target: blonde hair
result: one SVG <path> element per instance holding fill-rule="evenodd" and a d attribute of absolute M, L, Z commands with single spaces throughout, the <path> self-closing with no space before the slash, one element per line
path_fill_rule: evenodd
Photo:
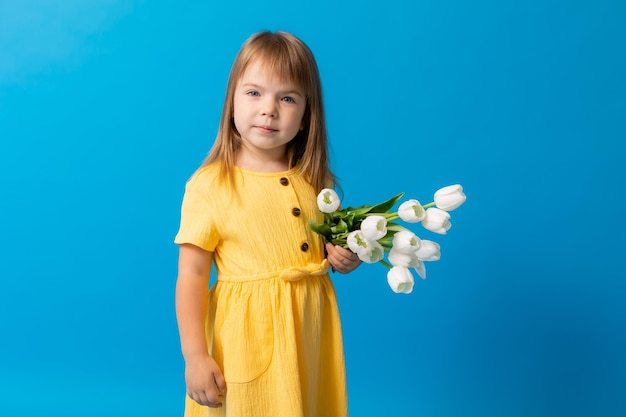
<path fill-rule="evenodd" d="M 202 166 L 217 162 L 221 162 L 220 177 L 227 180 L 234 186 L 233 170 L 236 159 L 236 154 L 241 145 L 241 137 L 234 124 L 234 100 L 235 88 L 249 66 L 253 63 L 258 63 L 284 81 L 293 82 L 302 90 L 306 97 L 306 107 L 302 122 L 303 129 L 287 144 L 287 155 L 290 168 L 297 167 L 299 171 L 318 192 L 323 188 L 336 185 L 336 178 L 330 169 L 327 137 L 320 76 L 314 56 L 306 44 L 294 35 L 284 32 L 275 32 L 263 31 L 253 35 L 244 43 L 234 61 L 230 71 L 219 129 L 215 142 Z"/>

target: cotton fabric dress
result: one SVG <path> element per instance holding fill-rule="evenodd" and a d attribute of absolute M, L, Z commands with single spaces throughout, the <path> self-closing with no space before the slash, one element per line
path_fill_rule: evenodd
<path fill-rule="evenodd" d="M 180 228 L 175 240 L 177 244 L 190 243 L 214 253 L 217 281 L 210 290 L 206 329 L 209 352 L 222 369 L 228 387 L 223 408 L 202 407 L 187 396 L 184 417 L 347 417 L 347 399 L 343 348 L 339 316 L 334 288 L 328 274 L 328 266 L 321 238 L 309 229 L 309 219 L 322 220 L 316 204 L 317 193 L 298 172 L 296 168 L 281 173 L 261 173 L 235 168 L 235 178 L 238 194 L 231 194 L 226 181 L 218 180 L 219 165 L 212 164 L 197 171 L 187 184 L 183 201 Z"/>

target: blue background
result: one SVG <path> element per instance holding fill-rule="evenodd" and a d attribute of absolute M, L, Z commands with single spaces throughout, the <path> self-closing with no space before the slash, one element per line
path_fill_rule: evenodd
<path fill-rule="evenodd" d="M 307 42 L 316 55 L 323 80 L 334 168 L 342 181 L 346 205 L 373 204 L 401 191 L 426 203 L 438 187 L 461 182 L 468 196 L 466 204 L 452 213 L 453 227 L 445 237 L 414 228 L 420 236 L 440 242 L 443 259 L 428 265 L 428 280 L 417 282 L 412 295 L 396 295 L 389 290 L 382 265 L 365 265 L 348 276 L 334 276 L 343 318 L 351 416 L 626 416 L 626 286 L 621 268 L 625 251 L 623 201 L 626 92 L 626 4 L 622 1 L 460 1 L 250 2 L 67 0 L 61 2 L 0 0 L 0 215 L 3 232 L 0 255 L 0 416 L 182 416 L 184 383 L 173 305 L 177 250 L 174 244 L 184 183 L 205 156 L 215 137 L 229 68 L 243 40 L 262 29 L 291 31 Z"/>

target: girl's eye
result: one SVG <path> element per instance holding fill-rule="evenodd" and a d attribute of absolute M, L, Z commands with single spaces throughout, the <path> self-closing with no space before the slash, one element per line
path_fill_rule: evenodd
<path fill-rule="evenodd" d="M 288 97 L 283 97 L 283 99 L 282 100 L 289 103 L 295 103 L 295 101 L 292 97 L 286 96 Z"/>
<path fill-rule="evenodd" d="M 256 97 L 260 95 L 258 92 L 259 91 L 251 90 L 253 91 L 248 91 L 246 94 L 253 97 Z"/>

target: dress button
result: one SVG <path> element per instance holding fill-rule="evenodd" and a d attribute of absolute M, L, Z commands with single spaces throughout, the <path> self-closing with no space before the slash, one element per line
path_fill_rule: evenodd
<path fill-rule="evenodd" d="M 286 186 L 290 183 L 289 182 L 288 178 L 284 177 L 281 177 L 280 180 L 281 185 Z"/>
<path fill-rule="evenodd" d="M 292 209 L 292 214 L 297 217 L 298 216 L 301 214 L 301 210 L 298 208 L 296 207 Z"/>
<path fill-rule="evenodd" d="M 304 242 L 301 246 L 301 250 L 304 252 L 306 252 L 307 251 L 309 247 L 308 243 Z"/>

